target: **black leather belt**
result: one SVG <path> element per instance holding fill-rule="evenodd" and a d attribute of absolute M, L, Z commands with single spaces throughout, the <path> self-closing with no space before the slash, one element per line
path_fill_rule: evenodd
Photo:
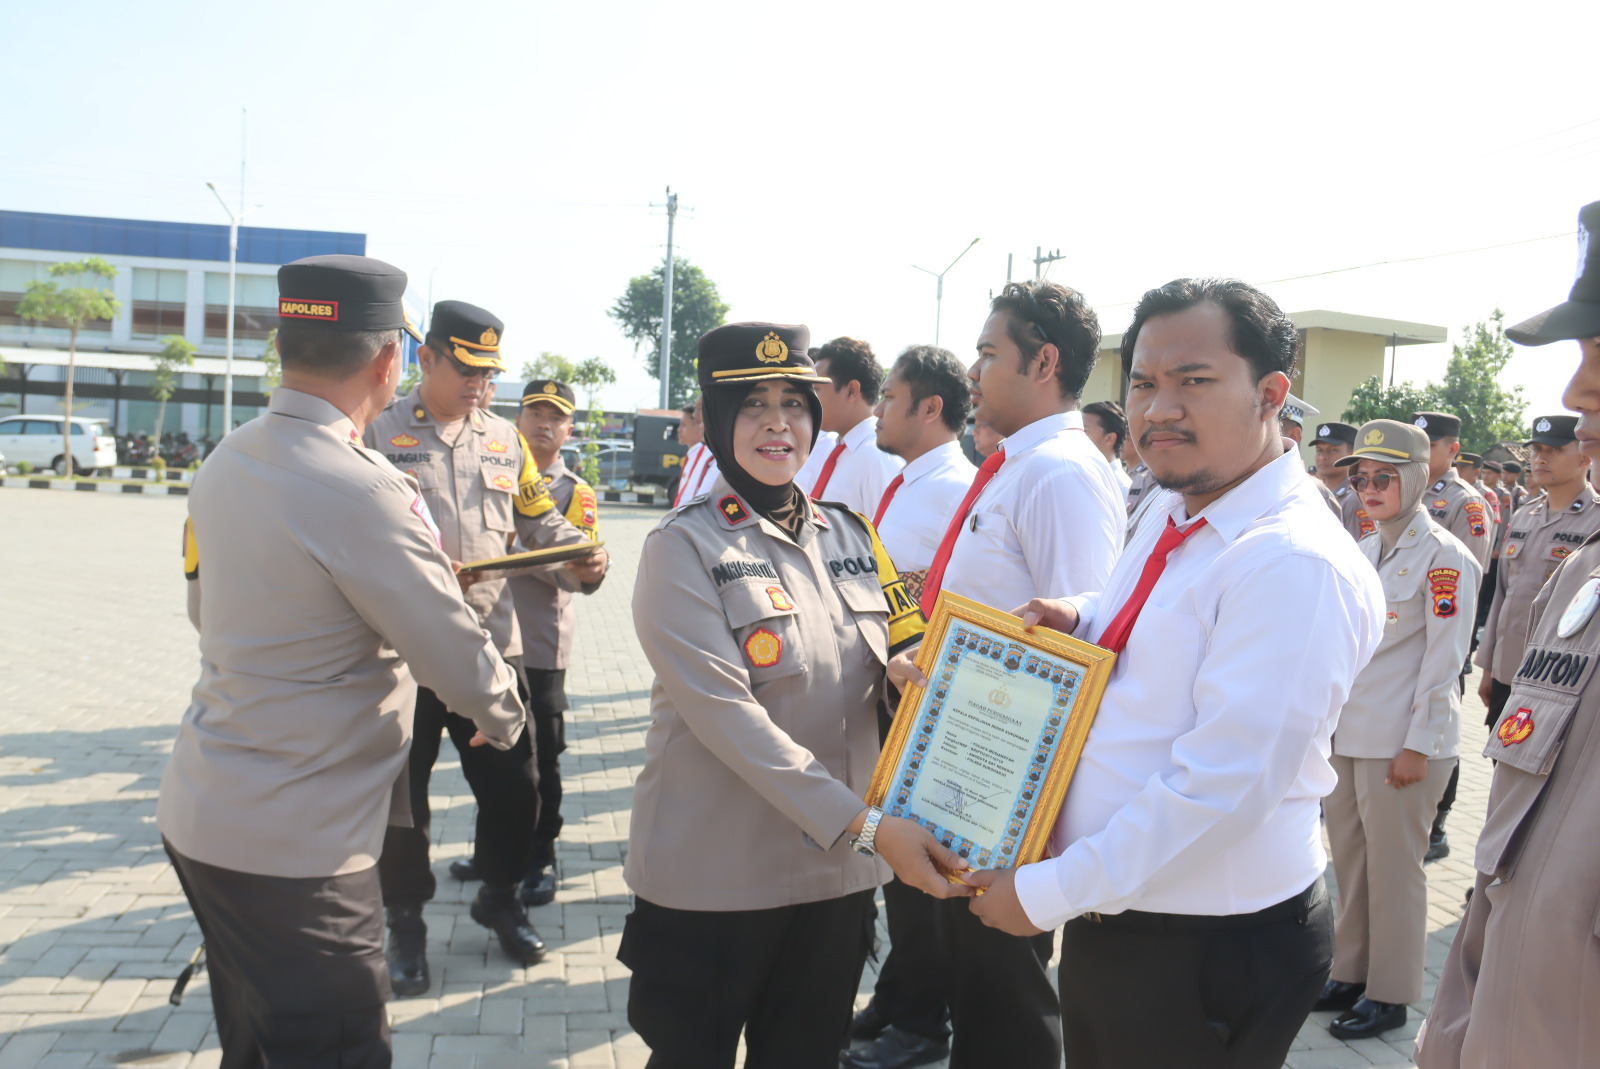
<path fill-rule="evenodd" d="M 1216 916 L 1125 911 L 1119 914 L 1086 913 L 1076 920 L 1112 929 L 1149 932 L 1177 932 L 1245 928 L 1291 919 L 1304 923 L 1317 902 L 1326 896 L 1323 878 L 1319 878 L 1302 892 L 1288 899 L 1252 913 Z"/>

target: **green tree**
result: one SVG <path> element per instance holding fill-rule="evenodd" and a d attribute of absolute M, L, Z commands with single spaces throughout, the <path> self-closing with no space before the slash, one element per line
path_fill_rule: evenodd
<path fill-rule="evenodd" d="M 592 486 L 599 486 L 599 429 L 605 418 L 599 402 L 599 388 L 616 382 L 616 372 L 606 361 L 596 355 L 569 369 L 569 378 L 562 380 L 585 390 L 589 408 L 587 436 L 582 448 L 581 477 Z M 553 355 L 546 353 L 540 357 Z"/>
<path fill-rule="evenodd" d="M 668 397 L 670 406 L 686 406 L 698 390 L 695 368 L 696 345 L 700 335 L 724 323 L 728 306 L 721 298 L 715 283 L 699 268 L 680 257 L 674 257 L 673 313 Z M 636 356 L 644 344 L 649 346 L 646 367 L 652 377 L 659 379 L 660 345 L 665 263 L 648 273 L 631 279 L 622 295 L 608 313 L 620 326 L 624 335 L 634 342 Z"/>
<path fill-rule="evenodd" d="M 1502 440 L 1522 440 L 1525 406 L 1521 386 L 1508 389 L 1497 381 L 1514 354 L 1514 347 L 1504 334 L 1503 312 L 1496 308 L 1488 320 L 1463 329 L 1464 343 L 1453 346 L 1443 381 L 1436 391 L 1436 409 L 1459 415 L 1462 420 L 1461 440 L 1463 451 L 1482 453 Z"/>
<path fill-rule="evenodd" d="M 547 351 L 542 351 L 537 359 L 523 362 L 521 371 L 524 382 L 540 379 L 553 379 L 572 385 L 576 383 L 578 365 L 561 355 Z"/>
<path fill-rule="evenodd" d="M 192 367 L 196 347 L 185 338 L 177 335 L 168 335 L 165 340 L 164 348 L 152 357 L 155 368 L 152 374 L 150 393 L 160 401 L 154 436 L 156 447 L 159 452 L 166 405 L 177 386 L 176 374 L 181 367 Z"/>
<path fill-rule="evenodd" d="M 50 280 L 29 281 L 16 313 L 20 318 L 64 325 L 69 330 L 69 361 L 65 380 L 62 467 L 63 473 L 70 473 L 74 467 L 70 446 L 71 416 L 73 409 L 76 343 L 80 330 L 88 321 L 113 319 L 120 310 L 120 304 L 106 288 L 81 283 L 115 278 L 118 270 L 102 257 L 89 257 L 79 261 L 53 264 L 49 269 Z"/>
<path fill-rule="evenodd" d="M 1358 427 L 1371 420 L 1388 419 L 1410 422 L 1415 412 L 1434 409 L 1435 389 L 1431 383 L 1420 387 L 1408 382 L 1386 387 L 1379 376 L 1374 375 L 1353 389 L 1350 401 L 1342 415 L 1344 421 Z"/>
<path fill-rule="evenodd" d="M 276 343 L 278 331 L 276 327 L 268 335 L 261 358 L 265 366 L 262 378 L 263 393 L 269 392 L 281 384 L 281 359 L 278 352 Z"/>

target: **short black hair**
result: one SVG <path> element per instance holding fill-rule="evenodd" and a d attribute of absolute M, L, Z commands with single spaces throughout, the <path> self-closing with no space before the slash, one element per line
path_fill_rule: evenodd
<path fill-rule="evenodd" d="M 1026 371 L 1046 343 L 1055 344 L 1060 355 L 1057 373 L 1058 388 L 1062 397 L 1076 398 L 1083 390 L 1097 362 L 1101 333 L 1098 317 L 1081 293 L 1059 283 L 1045 280 L 1009 282 L 991 302 L 991 313 L 1007 312 L 1007 333 L 1022 353 L 1022 370 Z"/>
<path fill-rule="evenodd" d="M 857 339 L 841 336 L 830 341 L 812 351 L 813 363 L 828 360 L 827 374 L 837 388 L 843 387 L 852 380 L 858 382 L 864 400 L 869 404 L 877 404 L 885 376 L 868 343 Z"/>
<path fill-rule="evenodd" d="M 1299 348 L 1299 335 L 1294 323 L 1266 293 L 1238 279 L 1226 278 L 1181 278 L 1146 292 L 1137 303 L 1132 322 L 1123 337 L 1121 352 L 1125 368 L 1130 368 L 1138 334 L 1147 320 L 1153 317 L 1178 313 L 1205 303 L 1216 304 L 1229 316 L 1230 338 L 1233 350 L 1250 364 L 1257 382 L 1275 371 L 1292 377 Z"/>
<path fill-rule="evenodd" d="M 930 396 L 939 396 L 942 401 L 941 419 L 949 431 L 960 432 L 965 427 L 971 407 L 971 395 L 964 367 L 956 356 L 948 350 L 930 345 L 913 345 L 904 350 L 895 361 L 893 371 L 910 389 L 913 407 L 917 407 Z"/>
<path fill-rule="evenodd" d="M 399 338 L 398 329 L 351 331 L 334 331 L 308 325 L 283 323 L 278 327 L 277 340 L 282 367 L 333 378 L 345 378 L 367 365 L 386 344 Z"/>
<path fill-rule="evenodd" d="M 1082 410 L 1085 415 L 1094 415 L 1099 419 L 1103 427 L 1114 435 L 1113 453 L 1120 453 L 1128 434 L 1128 421 L 1124 410 L 1120 404 L 1114 401 L 1100 401 L 1084 406 Z"/>

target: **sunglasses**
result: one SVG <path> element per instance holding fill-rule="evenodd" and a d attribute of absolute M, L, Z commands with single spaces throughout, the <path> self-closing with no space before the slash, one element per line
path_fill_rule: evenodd
<path fill-rule="evenodd" d="M 1372 476 L 1362 475 L 1351 476 L 1349 480 L 1352 487 L 1358 492 L 1364 491 L 1370 483 L 1376 490 L 1382 492 L 1387 490 L 1391 484 L 1400 477 L 1394 473 L 1383 472 Z"/>
<path fill-rule="evenodd" d="M 472 367 L 458 360 L 451 354 L 447 352 L 443 354 L 456 373 L 463 378 L 477 378 L 492 379 L 498 374 L 497 369 L 490 367 Z"/>

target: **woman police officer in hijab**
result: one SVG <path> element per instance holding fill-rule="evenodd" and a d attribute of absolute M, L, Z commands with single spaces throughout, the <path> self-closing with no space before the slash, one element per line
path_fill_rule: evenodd
<path fill-rule="evenodd" d="M 639 640 L 656 674 L 644 766 L 636 782 L 625 876 L 636 897 L 618 955 L 632 971 L 628 1020 L 653 1051 L 650 1066 L 732 1067 L 742 1031 L 749 1066 L 836 1066 L 871 937 L 873 892 L 894 871 L 904 880 L 942 898 L 972 893 L 938 874 L 966 864 L 915 822 L 886 816 L 863 801 L 879 750 L 876 714 L 889 680 L 904 681 L 909 664 L 898 652 L 918 643 L 925 623 L 869 522 L 839 506 L 812 502 L 792 481 L 816 442 L 820 413 L 806 327 L 738 322 L 706 333 L 698 346 L 706 441 L 722 472 L 708 496 L 674 511 L 645 539 L 632 606 Z"/>

